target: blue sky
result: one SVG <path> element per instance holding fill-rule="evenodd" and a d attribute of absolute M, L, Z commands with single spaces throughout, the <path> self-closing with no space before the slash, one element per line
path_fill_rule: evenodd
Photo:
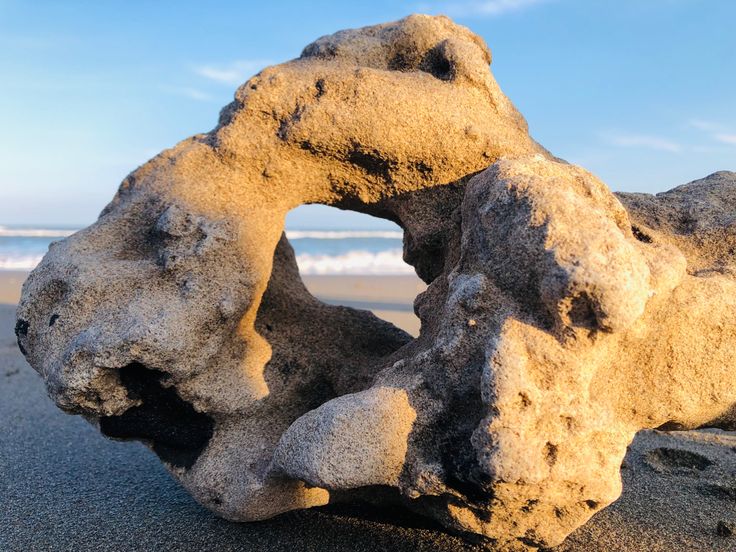
<path fill-rule="evenodd" d="M 272 1 L 263 3 L 182 1 L 58 2 L 0 0 L 0 219 L 0 224 L 87 224 L 93 220 L 126 174 L 162 149 L 191 134 L 212 129 L 221 106 L 229 102 L 237 85 L 266 65 L 295 58 L 309 41 L 337 30 L 397 19 L 412 12 L 445 13 L 484 37 L 493 52 L 492 71 L 505 92 L 528 119 L 532 135 L 556 155 L 587 167 L 616 190 L 659 192 L 718 170 L 736 170 L 736 0 L 454 0 L 415 2 L 370 1 L 365 3 Z M 321 211 L 307 210 L 290 219 L 291 227 L 325 225 Z M 364 218 L 330 217 L 329 226 L 366 226 Z"/>

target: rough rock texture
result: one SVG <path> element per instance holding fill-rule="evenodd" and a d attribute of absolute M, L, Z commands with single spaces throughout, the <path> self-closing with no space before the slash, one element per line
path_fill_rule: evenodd
<path fill-rule="evenodd" d="M 283 436 L 274 456 L 275 465 L 288 476 L 331 489 L 350 488 L 352 479 L 343 475 L 346 466 L 332 466 L 340 451 L 360 449 L 365 456 L 374 453 L 375 432 L 385 428 L 382 444 L 394 443 L 405 457 L 398 487 L 412 509 L 431 514 L 456 531 L 481 534 L 497 542 L 514 538 L 531 547 L 555 544 L 621 493 L 619 471 L 626 448 L 638 429 L 666 425 L 673 427 L 730 426 L 735 418 L 728 412 L 736 402 L 736 391 L 731 382 L 736 353 L 736 281 L 724 271 L 698 266 L 695 274 L 688 274 L 688 260 L 674 244 L 684 238 L 654 231 L 654 223 L 635 220 L 634 227 L 621 204 L 600 181 L 582 169 L 538 156 L 499 161 L 468 183 L 462 205 L 458 242 L 446 259 L 445 270 L 416 301 L 423 334 L 400 352 L 401 359 L 378 374 L 371 389 L 330 401 L 295 422 Z M 691 185 L 700 192 L 680 195 L 677 212 L 700 208 L 700 226 L 719 235 L 729 232 L 727 212 L 736 213 L 736 174 L 711 183 L 722 201 L 699 202 L 704 184 Z M 372 408 L 377 419 L 390 400 L 397 417 L 406 419 L 407 396 L 416 417 L 406 447 L 390 422 L 370 429 L 370 439 L 353 428 L 352 419 Z M 735 259 L 726 239 L 720 240 L 724 251 L 711 257 L 711 264 L 726 265 Z M 372 484 L 390 485 L 395 473 L 386 469 Z M 672 193 L 637 199 L 657 204 Z M 648 205 L 643 211 L 654 217 L 658 210 Z M 322 457 L 313 451 L 330 451 Z"/>
<path fill-rule="evenodd" d="M 199 502 L 228 519 L 253 521 L 291 510 L 352 498 L 402 504 L 459 533 L 510 548 L 553 546 L 621 493 L 619 470 L 627 445 L 639 428 L 663 426 L 678 428 L 733 425 L 736 390 L 732 385 L 736 283 L 732 275 L 736 176 L 726 172 L 655 197 L 613 194 L 587 171 L 555 159 L 529 137 L 524 120 L 502 94 L 487 68 L 491 55 L 481 39 L 443 17 L 412 16 L 399 22 L 337 33 L 309 45 L 298 60 L 266 69 L 240 87 L 214 131 L 188 139 L 133 172 L 95 224 L 54 246 L 25 284 L 16 329 L 20 346 L 61 409 L 84 415 L 110 437 L 144 440 Z M 291 248 L 282 233 L 285 214 L 298 205 L 318 202 L 395 220 L 405 231 L 405 258 L 430 285 L 414 304 L 423 326 L 417 340 L 369 313 L 320 303 L 302 286 Z"/>

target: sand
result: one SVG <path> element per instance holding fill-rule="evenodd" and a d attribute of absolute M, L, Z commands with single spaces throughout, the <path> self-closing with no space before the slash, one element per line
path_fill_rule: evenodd
<path fill-rule="evenodd" d="M 119 443 L 104 438 L 83 419 L 62 413 L 48 400 L 41 380 L 18 353 L 13 334 L 14 307 L 23 273 L 0 272 L 0 313 L 0 551 L 40 551 L 215 550 L 238 551 L 431 551 L 483 550 L 442 532 L 430 522 L 396 511 L 379 511 L 363 505 L 338 505 L 286 514 L 265 522 L 240 524 L 223 521 L 197 505 L 170 477 L 152 453 L 139 443 Z M 623 464 L 624 493 L 619 501 L 599 513 L 555 550 L 560 552 L 623 551 L 736 551 L 736 537 L 727 535 L 729 526 L 736 530 L 736 433 L 713 431 L 669 433 L 644 430 L 638 434 Z M 412 329 L 411 300 L 421 284 L 409 277 L 372 278 L 319 276 L 306 279 L 312 291 L 331 302 L 366 308 L 371 306 L 385 318 L 394 317 Z"/>
<path fill-rule="evenodd" d="M 425 290 L 426 286 L 417 276 L 326 276 L 306 276 L 302 279 L 312 294 L 329 304 L 336 304 L 373 311 L 376 315 L 390 322 L 415 336 L 419 333 L 419 320 L 415 315 L 413 309 L 413 301 L 417 294 Z"/>
<path fill-rule="evenodd" d="M 0 304 L 17 304 L 20 297 L 21 286 L 27 276 L 28 272 L 16 271 L 0 271 Z"/>

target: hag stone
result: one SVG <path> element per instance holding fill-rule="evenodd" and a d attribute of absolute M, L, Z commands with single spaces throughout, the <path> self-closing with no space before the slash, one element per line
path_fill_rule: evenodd
<path fill-rule="evenodd" d="M 21 348 L 61 409 L 82 415 L 110 437 L 143 440 L 198 502 L 229 520 L 258 521 L 286 511 L 359 498 L 381 504 L 397 502 L 453 531 L 503 548 L 548 547 L 557 543 L 621 494 L 620 465 L 633 435 L 641 428 L 734 427 L 735 298 L 736 174 L 723 172 L 657 196 L 612 193 L 588 171 L 555 158 L 529 137 L 525 121 L 499 89 L 489 70 L 490 52 L 480 37 L 444 18 L 415 15 L 394 23 L 339 32 L 308 45 L 298 60 L 267 68 L 240 87 L 214 130 L 185 140 L 129 174 L 95 224 L 54 245 L 25 284 L 16 328 Z M 430 286 L 414 302 L 422 327 L 416 339 L 368 312 L 320 303 L 304 287 L 283 229 L 286 212 L 307 203 L 322 203 L 390 219 L 404 229 L 404 258 Z"/>

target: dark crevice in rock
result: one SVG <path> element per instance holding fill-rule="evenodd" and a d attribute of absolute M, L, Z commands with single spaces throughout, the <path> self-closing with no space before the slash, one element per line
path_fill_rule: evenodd
<path fill-rule="evenodd" d="M 688 429 L 686 426 L 678 422 L 674 421 L 669 421 L 661 425 L 654 429 L 661 431 L 680 431 Z"/>
<path fill-rule="evenodd" d="M 238 110 L 242 109 L 243 105 L 239 100 L 235 100 L 221 109 L 219 115 L 217 128 L 212 131 L 210 135 L 214 136 L 219 128 L 226 126 L 232 122 Z M 255 90 L 257 87 L 252 84 L 251 89 Z"/>
<path fill-rule="evenodd" d="M 452 80 L 456 74 L 452 63 L 445 54 L 442 43 L 428 52 L 420 67 L 424 71 L 441 80 L 448 81 Z"/>
<path fill-rule="evenodd" d="M 435 530 L 443 530 L 442 525 L 435 520 L 410 509 L 407 499 L 403 497 L 397 489 L 391 487 L 378 485 L 362 487 L 349 492 L 341 491 L 333 491 L 331 495 L 331 504 L 314 509 L 339 517 L 362 519 L 403 528 Z"/>
<path fill-rule="evenodd" d="M 322 155 L 322 153 L 317 146 L 308 140 L 304 140 L 299 142 L 299 146 L 302 150 L 307 151 L 313 154 L 318 155 Z"/>
<path fill-rule="evenodd" d="M 378 152 L 366 150 L 355 144 L 348 155 L 348 161 L 353 164 L 364 169 L 368 173 L 372 175 L 378 176 L 388 181 L 391 181 L 391 162 L 382 158 Z"/>
<path fill-rule="evenodd" d="M 407 58 L 406 54 L 402 52 L 397 52 L 388 62 L 388 69 L 394 71 L 405 72 L 410 71 L 414 68 L 413 64 L 410 59 Z"/>
<path fill-rule="evenodd" d="M 557 446 L 549 442 L 548 442 L 544 449 L 544 453 L 547 464 L 551 467 L 555 465 L 557 460 L 558 448 Z"/>
<path fill-rule="evenodd" d="M 404 243 L 403 258 L 406 263 L 414 267 L 417 273 L 425 282 L 429 283 L 442 273 L 444 267 L 446 255 L 446 249 L 449 239 L 446 234 L 437 234 L 430 236 L 422 236 L 421 240 L 417 240 L 410 232 L 405 232 L 404 237 Z"/>
<path fill-rule="evenodd" d="M 285 141 L 289 139 L 289 134 L 291 129 L 294 125 L 298 124 L 305 110 L 304 105 L 297 105 L 293 112 L 290 114 L 288 118 L 280 120 L 277 135 L 280 139 Z"/>
<path fill-rule="evenodd" d="M 411 164 L 412 168 L 421 174 L 422 176 L 427 177 L 433 173 L 433 169 L 431 165 L 422 161 L 418 161 Z"/>
<path fill-rule="evenodd" d="M 28 354 L 22 342 L 27 335 L 29 328 L 29 322 L 22 319 L 18 319 L 15 326 L 15 333 L 19 349 L 24 356 Z"/>
<path fill-rule="evenodd" d="M 587 294 L 583 293 L 578 295 L 573 298 L 568 314 L 571 324 L 574 326 L 591 329 L 597 328 L 599 326 L 592 299 Z"/>
<path fill-rule="evenodd" d="M 403 528 L 417 529 L 442 530 L 442 526 L 430 518 L 416 514 L 401 506 L 388 506 L 384 505 L 378 506 L 365 502 L 353 502 L 327 505 L 316 510 L 337 516 L 371 521 Z"/>
<path fill-rule="evenodd" d="M 543 540 L 538 536 L 535 530 L 530 529 L 526 531 L 524 536 L 517 539 L 518 541 L 527 546 L 533 548 L 543 548 L 544 544 Z"/>
<path fill-rule="evenodd" d="M 637 226 L 633 225 L 631 229 L 634 236 L 638 241 L 645 243 L 652 243 L 653 239 L 649 235 L 644 232 Z"/>
<path fill-rule="evenodd" d="M 16 323 L 15 330 L 15 334 L 17 337 L 26 336 L 29 328 L 29 322 L 22 319 L 18 319 Z"/>
<path fill-rule="evenodd" d="M 121 382 L 125 388 L 130 399 L 142 401 L 140 405 L 130 408 L 121 415 L 100 418 L 100 429 L 105 436 L 116 438 L 149 441 L 154 452 L 164 461 L 175 467 L 191 468 L 213 435 L 214 421 L 208 416 L 195 410 L 192 405 L 182 399 L 173 387 L 164 387 L 161 382 L 167 374 L 160 371 L 150 369 L 138 363 L 133 363 L 119 370 Z"/>
<path fill-rule="evenodd" d="M 445 474 L 447 485 L 465 496 L 470 503 L 483 504 L 491 500 L 495 496 L 484 487 L 489 478 L 481 469 L 478 463 L 477 456 L 472 444 L 472 435 L 486 412 L 479 394 L 470 392 L 453 398 L 447 408 L 444 417 L 438 424 L 440 429 L 437 434 L 444 435 L 444 439 L 439 445 L 440 458 Z"/>

